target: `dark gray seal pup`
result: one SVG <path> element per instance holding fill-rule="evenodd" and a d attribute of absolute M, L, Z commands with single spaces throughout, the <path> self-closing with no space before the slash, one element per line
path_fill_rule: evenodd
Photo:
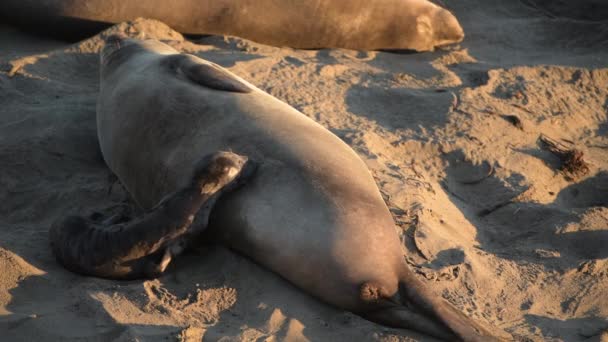
<path fill-rule="evenodd" d="M 259 163 L 256 173 L 238 192 L 229 193 L 220 198 L 213 209 L 206 234 L 209 239 L 227 246 L 275 272 L 305 291 L 330 304 L 356 313 L 370 320 L 390 326 L 412 329 L 448 340 L 485 341 L 495 340 L 490 332 L 426 288 L 413 274 L 404 261 L 403 250 L 390 213 L 366 165 L 348 145 L 323 127 L 293 108 L 219 66 L 192 55 L 181 54 L 169 46 L 154 40 L 138 41 L 113 36 L 109 39 L 101 54 L 100 85 L 97 112 L 97 126 L 100 145 L 106 163 L 142 207 L 150 208 L 163 197 L 179 188 L 200 156 L 218 150 L 230 150 L 250 157 Z"/>
<path fill-rule="evenodd" d="M 404 49 L 422 51 L 432 50 L 437 46 L 460 42 L 464 36 L 463 30 L 455 17 L 448 11 L 426 0 L 320 0 L 314 1 L 292 0 L 144 0 L 1 0 L 0 5 L 0 15 L 21 25 L 33 27 L 43 25 L 52 31 L 58 30 L 79 32 L 88 29 L 100 29 L 100 23 L 116 23 L 142 17 L 160 20 L 179 32 L 194 34 L 214 34 L 238 36 L 265 44 L 298 48 L 344 48 L 362 50 L 391 49 Z"/>
<path fill-rule="evenodd" d="M 133 279 L 158 277 L 163 273 L 173 257 L 181 253 L 192 239 L 198 235 L 199 231 L 207 226 L 209 215 L 215 203 L 221 195 L 235 189 L 244 183 L 254 172 L 256 165 L 245 157 L 230 152 L 218 152 L 202 158 L 194 167 L 194 172 L 188 183 L 173 193 L 167 196 L 140 218 L 124 223 L 107 222 L 99 226 L 81 216 L 70 216 L 55 222 L 50 229 L 50 241 L 52 250 L 57 260 L 67 269 L 81 274 L 113 279 Z"/>

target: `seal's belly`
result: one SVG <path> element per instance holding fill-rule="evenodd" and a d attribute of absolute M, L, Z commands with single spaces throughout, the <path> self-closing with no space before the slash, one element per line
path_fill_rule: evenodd
<path fill-rule="evenodd" d="M 247 256 L 302 288 L 326 301 L 344 308 L 351 308 L 357 303 L 359 286 L 364 282 L 385 277 L 392 273 L 394 248 L 400 246 L 387 246 L 371 222 L 384 221 L 384 211 L 373 208 L 365 210 L 357 200 L 330 196 L 324 188 L 322 179 L 313 179 L 308 175 L 275 162 L 262 164 L 253 180 L 236 192 L 229 194 L 219 201 L 213 211 L 209 228 L 212 238 Z M 381 252 L 368 254 L 370 247 Z M 383 250 L 390 251 L 393 255 L 384 255 Z M 368 263 L 374 267 L 366 267 Z"/>
<path fill-rule="evenodd" d="M 213 239 L 222 243 L 286 278 L 295 284 L 319 296 L 327 293 L 323 283 L 317 280 L 331 278 L 338 267 L 331 256 L 335 247 L 331 235 L 335 228 L 332 216 L 332 209 L 321 193 L 317 192 L 300 176 L 276 165 L 261 165 L 254 179 L 240 190 L 226 196 L 218 202 L 212 212 L 209 229 Z"/>
<path fill-rule="evenodd" d="M 333 211 L 323 194 L 312 187 L 303 176 L 277 162 L 263 163 L 251 182 L 242 188 L 222 198 L 213 210 L 210 229 L 216 238 L 235 249 L 260 259 L 268 259 L 267 263 L 272 264 L 272 259 L 295 258 L 299 260 L 309 260 L 308 254 L 312 252 L 318 253 L 331 249 L 327 235 L 332 232 Z"/>

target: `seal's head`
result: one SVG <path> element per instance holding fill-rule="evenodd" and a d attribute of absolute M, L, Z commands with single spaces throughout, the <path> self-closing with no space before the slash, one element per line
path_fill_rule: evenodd
<path fill-rule="evenodd" d="M 456 18 L 452 13 L 445 9 L 440 8 L 433 13 L 434 32 L 433 32 L 435 44 L 437 46 L 461 42 L 464 38 L 465 34 L 461 26 Z"/>
<path fill-rule="evenodd" d="M 105 38 L 105 44 L 101 51 L 100 56 L 101 69 L 102 73 L 102 78 L 112 70 L 116 70 L 132 56 L 141 52 L 154 52 L 162 54 L 173 54 L 176 52 L 171 47 L 159 41 L 150 39 L 146 40 L 132 39 L 123 34 L 112 34 Z"/>
<path fill-rule="evenodd" d="M 464 32 L 455 16 L 450 11 L 434 5 L 427 8 L 415 18 L 415 25 L 409 30 L 410 34 L 404 36 L 412 49 L 419 51 L 431 51 L 436 47 L 461 42 L 464 37 Z"/>

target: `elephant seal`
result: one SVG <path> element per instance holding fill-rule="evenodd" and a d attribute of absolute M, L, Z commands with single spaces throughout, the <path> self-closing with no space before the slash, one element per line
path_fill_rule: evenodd
<path fill-rule="evenodd" d="M 437 46 L 459 42 L 463 39 L 464 33 L 457 19 L 448 11 L 426 0 L 321 0 L 313 1 L 291 0 L 171 0 L 1 0 L 0 12 L 5 19 L 21 25 L 38 27 L 43 24 L 54 31 L 80 31 L 90 29 L 100 29 L 104 23 L 116 23 L 142 17 L 160 20 L 179 32 L 191 34 L 213 34 L 237 36 L 270 45 L 312 49 L 317 48 L 344 48 L 360 50 L 401 49 L 424 51 L 432 50 Z"/>
<path fill-rule="evenodd" d="M 211 241 L 223 244 L 275 272 L 308 293 L 337 307 L 354 312 L 369 320 L 390 326 L 412 329 L 447 340 L 484 341 L 498 340 L 487 330 L 426 288 L 414 275 L 405 263 L 401 244 L 390 213 L 366 165 L 348 145 L 313 120 L 223 68 L 192 55 L 181 54 L 169 46 L 154 40 L 138 41 L 114 36 L 110 38 L 101 53 L 100 88 L 97 110 L 97 129 L 102 154 L 107 164 L 142 207 L 149 208 L 177 188 L 201 156 L 217 150 L 230 150 L 258 161 L 257 172 L 243 187 L 220 198 L 213 209 L 205 235 Z"/>
<path fill-rule="evenodd" d="M 205 157 L 195 165 L 193 174 L 188 184 L 161 200 L 159 204 L 146 213 L 143 217 L 127 223 L 108 222 L 101 225 L 96 225 L 80 216 L 72 216 L 56 221 L 50 229 L 50 241 L 52 250 L 58 261 L 69 270 L 86 275 L 115 279 L 155 278 L 163 273 L 173 257 L 181 253 L 192 237 L 196 236 L 198 230 L 206 227 L 211 209 L 220 196 L 239 187 L 253 174 L 256 165 L 245 157 L 230 152 L 218 152 Z M 193 227 L 194 216 L 198 219 Z"/>

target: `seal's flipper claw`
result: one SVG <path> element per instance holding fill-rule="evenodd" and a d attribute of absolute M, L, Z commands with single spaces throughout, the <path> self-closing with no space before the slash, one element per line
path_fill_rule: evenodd
<path fill-rule="evenodd" d="M 145 271 L 143 272 L 146 276 L 146 278 L 150 279 L 159 278 L 165 271 L 172 260 L 173 255 L 168 247 L 161 256 L 160 260 L 156 261 L 151 260 L 146 262 L 145 267 Z"/>

